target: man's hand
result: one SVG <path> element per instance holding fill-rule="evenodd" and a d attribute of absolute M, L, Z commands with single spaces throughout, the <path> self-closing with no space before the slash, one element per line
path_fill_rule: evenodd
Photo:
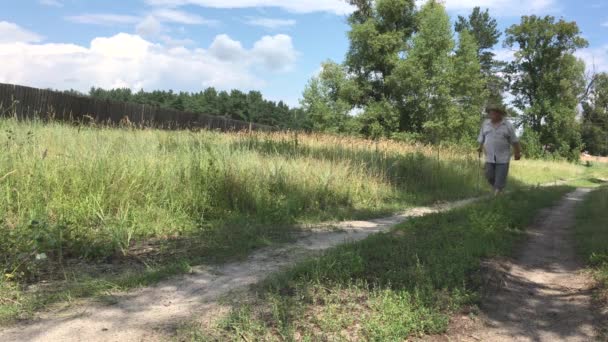
<path fill-rule="evenodd" d="M 518 142 L 514 144 L 515 151 L 514 156 L 515 160 L 517 161 L 521 160 L 521 144 Z"/>
<path fill-rule="evenodd" d="M 516 152 L 514 156 L 515 160 L 517 161 L 521 160 L 521 154 L 520 152 Z"/>
<path fill-rule="evenodd" d="M 483 151 L 483 145 L 480 145 L 478 149 L 477 150 L 478 153 L 480 157 Z"/>

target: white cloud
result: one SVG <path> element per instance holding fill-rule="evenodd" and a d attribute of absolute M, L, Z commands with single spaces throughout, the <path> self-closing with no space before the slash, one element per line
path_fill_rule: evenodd
<path fill-rule="evenodd" d="M 139 16 L 108 13 L 89 13 L 78 15 L 65 17 L 66 20 L 83 24 L 107 25 L 126 24 L 135 24 L 147 26 L 156 25 L 151 19 L 155 20 L 159 23 L 163 22 L 176 23 L 190 25 L 202 25 L 215 26 L 219 24 L 219 21 L 215 20 L 206 19 L 198 15 L 174 9 L 162 8 L 150 12 L 143 18 Z"/>
<path fill-rule="evenodd" d="M 608 72 L 608 44 L 603 46 L 595 48 L 587 48 L 579 50 L 575 53 L 576 56 L 584 61 L 586 65 L 588 72 Z"/>
<path fill-rule="evenodd" d="M 353 8 L 343 0 L 145 0 L 149 4 L 159 6 L 163 6 L 176 7 L 186 5 L 196 5 L 204 7 L 219 8 L 242 8 L 265 7 L 277 7 L 292 12 L 301 13 L 324 12 L 328 12 L 342 15 L 351 13 Z"/>
<path fill-rule="evenodd" d="M 514 60 L 515 58 L 514 53 L 515 55 L 515 50 L 513 50 L 506 48 L 500 48 L 496 49 L 491 50 L 495 55 L 495 59 L 499 61 L 510 62 Z"/>
<path fill-rule="evenodd" d="M 221 60 L 225 60 L 234 61 L 241 59 L 246 55 L 246 51 L 243 47 L 241 43 L 232 39 L 226 34 L 222 34 L 217 36 L 211 45 L 209 49 L 209 53 L 213 56 Z"/>
<path fill-rule="evenodd" d="M 262 39 L 255 43 L 252 52 L 255 59 L 261 62 L 267 69 L 277 71 L 289 71 L 293 66 L 297 58 L 297 53 L 293 46 L 292 40 L 290 36 L 282 34 L 272 36 L 264 36 Z"/>
<path fill-rule="evenodd" d="M 269 18 L 255 17 L 251 17 L 247 19 L 246 23 L 250 25 L 263 27 L 269 29 L 273 30 L 282 28 L 287 27 L 296 26 L 296 20 L 290 19 L 279 19 Z"/>
<path fill-rule="evenodd" d="M 352 13 L 354 7 L 350 5 L 344 0 L 144 0 L 149 4 L 155 6 L 170 7 L 174 8 L 186 5 L 196 5 L 204 7 L 217 8 L 254 8 L 273 7 L 296 13 L 328 12 L 340 15 L 344 15 Z M 536 12 L 557 11 L 557 0 L 444 0 L 448 10 L 456 12 L 465 12 L 477 6 L 484 8 L 488 8 L 497 16 L 512 16 Z M 416 0 L 418 6 L 428 0 Z"/>
<path fill-rule="evenodd" d="M 192 46 L 196 44 L 195 40 L 184 38 L 186 39 L 177 39 L 167 35 L 161 35 L 159 38 L 161 42 L 170 47 L 179 47 Z"/>
<path fill-rule="evenodd" d="M 4 43 L 23 42 L 27 43 L 32 42 L 40 42 L 43 38 L 37 34 L 22 28 L 14 23 L 4 21 L 0 21 L 0 43 Z"/>
<path fill-rule="evenodd" d="M 272 71 L 288 70 L 295 62 L 296 53 L 293 49 L 290 37 L 281 35 L 272 37 L 265 37 L 256 43 L 252 49 L 243 48 L 241 44 L 225 36 L 218 36 L 209 49 L 197 49 L 153 43 L 137 35 L 120 33 L 111 37 L 99 37 L 92 40 L 89 46 L 82 46 L 74 44 L 40 44 L 24 41 L 0 41 L 0 82 L 21 84 L 44 88 L 68 89 L 72 88 L 86 92 L 92 85 L 106 88 L 121 87 L 153 89 L 197 90 L 211 85 L 221 89 L 240 88 L 244 90 L 263 87 L 264 81 L 256 76 L 255 70 Z"/>
<path fill-rule="evenodd" d="M 158 20 L 153 16 L 148 16 L 142 20 L 136 27 L 136 33 L 141 36 L 146 37 L 154 37 L 158 35 L 162 32 L 162 25 L 159 20 Z"/>
<path fill-rule="evenodd" d="M 113 14 L 109 13 L 91 13 L 79 15 L 66 17 L 67 20 L 72 22 L 84 24 L 105 25 L 114 25 L 135 24 L 140 21 L 140 18 L 136 16 L 126 15 Z"/>
<path fill-rule="evenodd" d="M 155 17 L 161 21 L 168 22 L 178 23 L 190 25 L 200 25 L 200 24 L 212 26 L 218 25 L 220 21 L 207 19 L 195 14 L 191 14 L 186 12 L 173 9 L 163 8 L 165 9 L 157 9 L 150 14 Z"/>
<path fill-rule="evenodd" d="M 607 21 L 603 23 L 602 22 L 601 26 L 606 27 L 608 27 L 608 21 Z"/>
<path fill-rule="evenodd" d="M 449 11 L 460 12 L 464 12 L 478 6 L 483 9 L 488 8 L 493 16 L 513 16 L 527 14 L 531 14 L 536 12 L 555 11 L 557 8 L 557 0 L 444 0 L 446 7 Z M 416 0 L 417 4 L 420 5 L 426 2 L 428 0 Z"/>
<path fill-rule="evenodd" d="M 57 0 L 39 0 L 39 2 L 41 5 L 53 7 L 63 7 L 63 3 Z"/>

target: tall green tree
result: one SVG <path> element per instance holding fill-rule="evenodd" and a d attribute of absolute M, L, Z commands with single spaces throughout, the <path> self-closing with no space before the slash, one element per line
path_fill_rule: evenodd
<path fill-rule="evenodd" d="M 415 0 L 348 0 L 356 9 L 348 19 L 351 29 L 348 34 L 350 46 L 346 56 L 345 64 L 349 73 L 354 75 L 359 88 L 362 92 L 359 98 L 352 99 L 355 106 L 364 106 L 371 102 L 381 101 L 390 97 L 392 91 L 386 85 L 386 80 L 391 75 L 399 60 L 401 55 L 405 53 L 408 40 L 415 31 Z"/>
<path fill-rule="evenodd" d="M 349 122 L 353 119 L 348 115 L 353 107 L 352 100 L 357 97 L 358 89 L 354 81 L 348 78 L 344 67 L 334 62 L 328 61 L 323 64 L 321 73 L 310 80 L 304 91 L 301 103 L 302 108 L 312 124 L 312 130 L 325 132 L 344 133 L 348 131 Z"/>
<path fill-rule="evenodd" d="M 437 141 L 450 135 L 448 123 L 449 117 L 453 115 L 455 110 L 451 96 L 451 87 L 452 63 L 451 54 L 455 46 L 449 17 L 444 6 L 436 1 L 432 0 L 423 5 L 417 14 L 418 30 L 412 41 L 412 47 L 407 52 L 407 58 L 399 60 L 389 82 L 393 97 L 400 112 L 400 130 L 412 132 L 423 132 L 428 140 Z"/>
<path fill-rule="evenodd" d="M 491 50 L 499 41 L 501 34 L 497 27 L 498 25 L 496 19 L 492 18 L 489 13 L 489 10 L 481 11 L 480 7 L 475 7 L 472 12 L 468 17 L 459 16 L 456 22 L 455 27 L 456 32 L 460 33 L 463 31 L 467 31 L 474 36 L 477 43 L 477 53 L 482 69 L 486 75 L 491 75 L 496 62 L 494 60 L 495 55 Z"/>
<path fill-rule="evenodd" d="M 521 118 L 525 129 L 530 129 L 537 133 L 538 143 L 548 151 L 572 159 L 578 158 L 582 142 L 578 123 L 575 119 L 580 95 L 584 92 L 585 84 L 584 73 L 585 65 L 573 55 L 575 51 L 588 45 L 587 41 L 582 37 L 578 26 L 575 22 L 557 21 L 551 16 L 542 17 L 532 16 L 523 16 L 520 24 L 511 26 L 507 31 L 505 45 L 510 48 L 516 48 L 515 59 L 506 67 L 507 78 L 510 84 L 510 90 L 514 97 L 514 106 L 521 111 Z"/>
<path fill-rule="evenodd" d="M 608 156 L 608 73 L 601 73 L 596 76 L 589 95 L 586 101 L 582 103 L 583 111 L 582 138 L 587 151 L 594 155 Z"/>
<path fill-rule="evenodd" d="M 492 50 L 499 41 L 501 34 L 497 27 L 498 25 L 497 20 L 491 17 L 488 9 L 482 11 L 480 7 L 475 7 L 469 17 L 459 16 L 455 24 L 455 30 L 459 33 L 467 31 L 474 36 L 477 44 L 477 54 L 481 67 L 483 73 L 487 79 L 486 84 L 486 88 L 488 92 L 489 100 L 492 104 L 501 104 L 504 102 L 503 95 L 506 85 L 504 80 L 499 76 L 504 66 L 503 62 L 495 60 L 495 55 Z"/>
<path fill-rule="evenodd" d="M 482 72 L 482 67 L 477 54 L 478 50 L 476 40 L 473 35 L 466 30 L 461 30 L 459 34 L 459 40 L 458 47 L 453 57 L 453 66 L 451 80 L 451 95 L 457 107 L 455 114 L 448 118 L 447 126 L 452 131 L 452 138 L 458 141 L 474 141 L 478 131 L 484 107 L 488 96 L 487 83 L 487 79 Z"/>

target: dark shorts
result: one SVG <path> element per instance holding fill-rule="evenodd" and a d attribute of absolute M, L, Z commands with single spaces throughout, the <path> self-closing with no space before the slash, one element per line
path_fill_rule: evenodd
<path fill-rule="evenodd" d="M 499 190 L 503 190 L 506 186 L 509 169 L 509 163 L 502 164 L 496 163 L 486 163 L 485 170 L 485 176 L 489 183 L 494 189 Z"/>

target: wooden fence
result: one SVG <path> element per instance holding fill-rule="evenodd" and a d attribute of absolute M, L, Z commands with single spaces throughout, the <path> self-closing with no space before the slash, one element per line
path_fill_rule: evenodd
<path fill-rule="evenodd" d="M 269 131 L 274 130 L 274 127 L 225 118 L 225 117 L 167 109 L 156 106 L 114 101 L 73 95 L 55 91 L 8 84 L 0 83 L 0 117 L 7 116 L 25 119 L 59 120 L 63 121 L 84 123 L 93 121 L 102 124 L 115 125 L 127 122 L 138 127 L 150 127 L 166 129 L 193 129 L 197 128 L 226 131 L 256 130 Z"/>

